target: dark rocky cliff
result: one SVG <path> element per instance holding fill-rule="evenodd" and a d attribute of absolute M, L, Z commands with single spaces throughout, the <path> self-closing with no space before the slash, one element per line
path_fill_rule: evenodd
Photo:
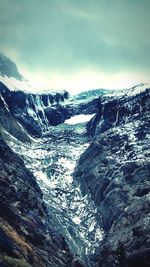
<path fill-rule="evenodd" d="M 36 94 L 26 93 L 22 91 L 12 91 L 7 88 L 1 81 L 0 83 L 0 94 L 2 98 L 5 102 L 11 114 L 26 130 L 30 134 L 37 137 L 40 137 L 44 131 L 48 130 L 50 125 L 57 125 L 63 122 L 65 118 L 61 114 L 56 108 L 59 102 L 63 102 L 68 97 L 68 93 L 65 91 L 61 93 L 47 94 Z"/>
<path fill-rule="evenodd" d="M 150 247 L 150 178 L 150 172 L 149 153 L 148 148 L 150 127 L 149 114 L 150 100 L 149 93 L 149 89 L 138 94 L 124 95 L 123 96 L 106 98 L 99 102 L 99 111 L 93 119 L 87 124 L 88 134 L 94 137 L 89 147 L 80 158 L 74 174 L 75 178 L 82 184 L 82 191 L 86 194 L 91 195 L 99 210 L 99 220 L 104 230 L 105 235 L 100 244 L 93 262 L 93 266 L 110 267 L 124 266 L 129 255 L 131 256 L 135 251 L 139 258 L 139 253 Z M 132 262 L 130 266 L 150 266 L 150 260 L 147 264 L 143 256 L 142 260 L 136 265 Z M 147 251 L 149 258 L 150 250 Z"/>
<path fill-rule="evenodd" d="M 0 132 L 3 139 L 8 138 L 7 134 L 8 135 L 11 135 L 18 139 L 19 140 L 23 142 L 30 142 L 30 139 L 23 127 L 19 124 L 15 117 L 11 114 L 6 103 L 2 97 L 1 95 L 0 98 Z"/>
<path fill-rule="evenodd" d="M 22 160 L 6 145 L 2 139 L 0 139 L 0 218 L 0 266 L 10 267 L 28 267 L 32 266 L 37 267 L 54 266 L 58 267 L 62 266 L 66 267 L 70 267 L 72 258 L 66 243 L 63 237 L 51 228 L 49 224 L 49 219 L 45 205 L 42 199 L 42 193 L 32 173 L 28 170 L 26 168 Z"/>
<path fill-rule="evenodd" d="M 31 135 L 37 137 L 41 137 L 45 132 L 49 131 L 51 126 L 56 126 L 62 123 L 67 119 L 73 116 L 81 114 L 90 114 L 98 112 L 98 99 L 89 100 L 85 103 L 81 103 L 76 100 L 76 104 L 69 99 L 69 95 L 67 91 L 58 92 L 54 93 L 40 94 L 36 94 L 26 93 L 22 91 L 11 91 L 4 83 L 0 82 L 0 103 L 1 109 L 5 110 L 6 115 L 6 108 L 9 113 L 9 117 L 11 116 L 13 120 L 15 120 L 22 125 L 25 130 Z M 19 133 L 19 126 L 17 126 Z M 2 125 L 3 123 L 1 119 Z M 14 133 L 16 135 L 15 130 Z"/>

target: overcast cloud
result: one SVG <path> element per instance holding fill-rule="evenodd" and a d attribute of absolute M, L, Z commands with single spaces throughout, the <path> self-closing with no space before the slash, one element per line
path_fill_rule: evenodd
<path fill-rule="evenodd" d="M 150 10 L 150 0 L 62 0 L 0 0 L 0 7 L 1 12 L 0 21 L 0 50 L 7 56 L 14 60 L 25 76 L 34 81 L 45 84 L 50 88 L 65 88 L 74 90 L 97 87 L 125 87 L 140 82 L 149 82 L 150 70 L 150 18 L 149 14 Z"/>

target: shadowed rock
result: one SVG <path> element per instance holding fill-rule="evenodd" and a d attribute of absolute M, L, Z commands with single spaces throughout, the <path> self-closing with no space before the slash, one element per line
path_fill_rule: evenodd
<path fill-rule="evenodd" d="M 135 251 L 135 252 L 131 254 L 127 257 L 125 267 L 149 267 L 150 265 L 150 248 L 146 248 L 148 249 L 138 250 L 140 251 Z"/>
<path fill-rule="evenodd" d="M 84 263 L 79 262 L 81 261 L 77 259 L 74 259 L 72 262 L 72 263 L 71 267 L 86 267 L 82 264 Z"/>

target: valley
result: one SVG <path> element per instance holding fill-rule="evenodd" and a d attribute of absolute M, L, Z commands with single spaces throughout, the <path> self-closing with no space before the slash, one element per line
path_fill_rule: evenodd
<path fill-rule="evenodd" d="M 149 266 L 150 253 L 150 166 L 150 154 L 149 149 L 150 131 L 150 93 L 149 84 L 141 84 L 125 90 L 112 91 L 102 89 L 92 90 L 71 97 L 67 91 L 34 93 L 23 90 L 12 86 L 10 76 L 5 75 L 1 80 L 0 85 L 0 193 L 1 200 L 0 213 L 0 266 L 7 267 L 72 267 L 74 262 L 77 258 L 77 266 L 93 267 L 135 267 L 130 264 L 140 258 L 141 267 Z M 13 81 L 19 79 L 19 87 L 26 82 L 14 66 Z M 10 62 L 13 70 L 14 63 Z M 8 58 L 5 68 L 9 62 Z"/>
<path fill-rule="evenodd" d="M 65 238 L 71 250 L 75 257 L 79 258 L 84 262 L 90 266 L 89 258 L 94 252 L 103 235 L 103 230 L 102 230 L 98 220 L 98 213 L 97 208 L 90 196 L 81 192 L 80 185 L 73 177 L 73 173 L 80 156 L 89 145 L 89 141 L 86 135 L 86 122 L 79 122 L 73 125 L 71 124 L 65 123 L 55 127 L 52 127 L 49 134 L 45 137 L 33 140 L 29 146 L 20 144 L 16 139 L 9 142 L 10 147 L 23 158 L 27 168 L 29 168 L 37 179 L 37 181 L 43 193 L 43 198 L 47 206 L 50 218 L 50 222 L 56 230 L 60 232 Z"/>

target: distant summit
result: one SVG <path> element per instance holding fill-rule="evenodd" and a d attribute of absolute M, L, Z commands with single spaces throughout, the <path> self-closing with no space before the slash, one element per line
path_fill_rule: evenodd
<path fill-rule="evenodd" d="M 11 77 L 16 79 L 20 81 L 22 81 L 23 77 L 19 72 L 16 65 L 15 64 L 15 63 L 1 53 L 0 54 L 0 76 L 6 76 L 10 78 L 11 78 Z"/>

